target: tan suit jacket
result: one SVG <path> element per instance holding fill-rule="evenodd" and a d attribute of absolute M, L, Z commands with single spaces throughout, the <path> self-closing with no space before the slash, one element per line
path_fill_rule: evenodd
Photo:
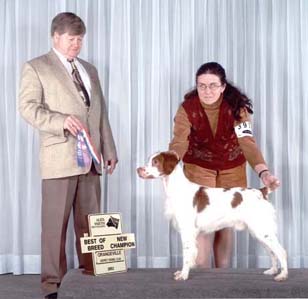
<path fill-rule="evenodd" d="M 70 115 L 74 115 L 88 128 L 95 147 L 98 153 L 101 154 L 105 161 L 113 159 L 117 160 L 117 154 L 112 134 L 107 115 L 105 103 L 102 92 L 97 71 L 95 67 L 83 60 L 78 59 L 88 73 L 91 83 L 91 103 L 89 111 L 85 106 L 70 75 L 62 63 L 53 50 L 49 51 L 51 52 L 25 63 L 22 72 L 19 99 L 19 110 L 24 119 L 34 127 L 39 130 L 40 138 L 40 165 L 42 178 L 45 179 L 65 177 L 87 173 L 90 169 L 78 167 L 76 157 L 76 138 L 63 129 L 64 120 Z M 101 165 L 96 165 L 97 172 L 101 173 Z"/>

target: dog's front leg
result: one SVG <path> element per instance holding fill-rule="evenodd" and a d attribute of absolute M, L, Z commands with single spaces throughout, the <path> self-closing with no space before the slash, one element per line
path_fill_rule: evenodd
<path fill-rule="evenodd" d="M 174 273 L 174 279 L 177 280 L 184 280 L 188 279 L 190 268 L 194 267 L 196 262 L 197 253 L 196 240 L 196 234 L 195 229 L 186 231 L 186 227 L 185 231 L 181 231 L 182 246 L 183 258 L 183 266 L 181 271 L 178 271 Z"/>

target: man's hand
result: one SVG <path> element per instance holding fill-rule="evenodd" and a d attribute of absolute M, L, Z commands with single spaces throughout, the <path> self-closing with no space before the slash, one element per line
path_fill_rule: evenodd
<path fill-rule="evenodd" d="M 67 117 L 64 122 L 63 128 L 69 131 L 72 135 L 76 137 L 77 133 L 83 129 L 84 128 L 85 128 L 79 119 L 73 115 L 71 115 Z"/>
<path fill-rule="evenodd" d="M 112 174 L 115 168 L 118 161 L 116 160 L 107 160 L 109 161 L 105 161 L 104 164 L 104 168 L 107 172 L 108 174 Z"/>

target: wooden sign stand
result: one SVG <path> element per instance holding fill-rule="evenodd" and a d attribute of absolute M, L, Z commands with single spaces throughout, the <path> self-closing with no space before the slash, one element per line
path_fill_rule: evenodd
<path fill-rule="evenodd" d="M 89 234 L 85 234 L 85 237 L 80 238 L 81 246 L 81 251 L 84 255 L 85 259 L 85 267 L 84 274 L 97 275 L 120 272 L 125 272 L 127 271 L 125 251 L 127 249 L 135 248 L 135 238 L 134 234 L 122 234 L 122 226 L 121 215 L 118 213 L 113 213 L 111 214 L 92 214 L 88 215 L 88 220 Z"/>

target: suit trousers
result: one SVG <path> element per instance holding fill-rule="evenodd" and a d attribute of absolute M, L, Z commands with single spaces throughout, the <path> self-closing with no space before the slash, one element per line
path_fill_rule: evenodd
<path fill-rule="evenodd" d="M 100 213 L 100 200 L 101 196 L 100 177 L 96 171 L 93 163 L 90 172 L 84 175 L 52 179 L 46 179 L 42 180 L 42 221 L 41 244 L 41 277 L 42 289 L 45 296 L 49 294 L 57 291 L 63 277 L 67 271 L 67 264 L 65 251 L 67 227 L 71 211 L 73 210 L 74 227 L 76 239 L 76 247 L 79 263 L 79 267 L 83 268 L 83 257 L 81 253 L 80 237 L 83 237 L 84 233 L 88 233 L 87 214 Z"/>

